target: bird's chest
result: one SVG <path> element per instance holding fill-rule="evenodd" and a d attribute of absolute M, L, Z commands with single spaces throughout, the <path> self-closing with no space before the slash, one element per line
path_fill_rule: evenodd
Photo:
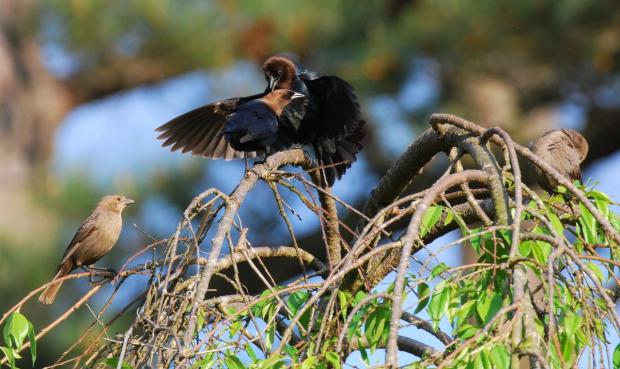
<path fill-rule="evenodd" d="M 121 231 L 122 225 L 122 221 L 120 216 L 116 214 L 109 214 L 111 215 L 106 215 L 102 222 L 103 226 L 99 227 L 95 230 L 95 239 L 100 241 L 95 243 L 96 254 L 104 254 L 108 252 L 114 245 L 118 239 Z"/>

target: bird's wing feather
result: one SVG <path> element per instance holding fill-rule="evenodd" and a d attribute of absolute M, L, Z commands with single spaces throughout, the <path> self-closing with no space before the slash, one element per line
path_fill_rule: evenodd
<path fill-rule="evenodd" d="M 98 216 L 98 212 L 93 212 L 90 216 L 85 219 L 76 232 L 74 236 L 67 247 L 61 261 L 60 265 L 70 258 L 82 242 L 88 238 L 96 229 L 96 221 Z"/>
<path fill-rule="evenodd" d="M 325 76 L 314 79 L 304 80 L 312 96 L 318 100 L 320 115 L 320 130 L 322 137 L 317 137 L 316 152 L 318 147 L 317 158 L 322 166 L 332 165 L 333 169 L 324 172 L 327 184 L 331 186 L 336 179 L 340 178 L 355 159 L 357 154 L 362 148 L 362 141 L 365 135 L 364 129 L 365 123 L 361 118 L 360 106 L 352 86 L 345 81 L 335 76 Z"/>
<path fill-rule="evenodd" d="M 318 98 L 322 114 L 322 128 L 324 132 L 330 136 L 336 137 L 348 135 L 355 131 L 360 123 L 361 117 L 360 107 L 356 96 L 352 86 L 344 80 L 334 76 L 325 76 L 314 79 L 304 81 L 313 96 Z"/>
<path fill-rule="evenodd" d="M 171 151 L 181 149 L 183 153 L 189 151 L 193 154 L 216 159 L 221 158 L 227 160 L 243 158 L 247 154 L 232 149 L 223 135 L 228 116 L 233 113 L 237 107 L 249 101 L 262 97 L 264 93 L 250 96 L 223 100 L 194 109 L 173 119 L 156 129 L 160 134 L 157 139 L 164 140 L 162 146 L 166 147 L 172 145 Z M 247 157 L 252 158 L 258 155 L 254 152 L 248 152 Z"/>

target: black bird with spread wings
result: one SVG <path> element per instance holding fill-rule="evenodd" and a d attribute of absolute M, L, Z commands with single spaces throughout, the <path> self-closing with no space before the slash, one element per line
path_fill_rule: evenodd
<path fill-rule="evenodd" d="M 340 178 L 356 159 L 356 155 L 362 148 L 362 141 L 365 136 L 364 127 L 365 123 L 361 116 L 360 107 L 353 88 L 350 84 L 336 76 L 320 76 L 316 73 L 309 71 L 286 56 L 272 56 L 263 65 L 263 70 L 268 83 L 268 90 L 289 89 L 308 96 L 308 103 L 302 117 L 295 109 L 285 108 L 284 113 L 284 129 L 293 140 L 303 145 L 312 145 L 319 163 L 325 184 L 331 187 L 336 179 Z"/>
<path fill-rule="evenodd" d="M 295 147 L 312 146 L 320 166 L 324 185 L 332 186 L 335 180 L 340 178 L 356 159 L 356 155 L 362 148 L 361 142 L 364 137 L 364 122 L 361 118 L 360 108 L 354 90 L 346 81 L 334 76 L 319 77 L 316 73 L 310 72 L 285 56 L 273 56 L 264 63 L 263 70 L 268 83 L 266 90 L 262 93 L 246 97 L 227 99 L 200 107 L 171 120 L 157 129 L 161 133 L 158 138 L 164 140 L 163 146 L 171 146 L 172 151 L 178 150 L 215 159 L 227 160 L 256 157 Z M 275 117 L 268 118 L 266 107 L 274 113 Z M 283 94 L 279 91 L 294 91 Z"/>
<path fill-rule="evenodd" d="M 171 150 L 181 149 L 183 153 L 189 151 L 193 154 L 215 159 L 222 159 L 227 160 L 268 155 L 287 148 L 291 146 L 291 140 L 283 131 L 279 130 L 280 121 L 284 108 L 290 106 L 294 109 L 302 110 L 307 100 L 305 96 L 290 90 L 278 90 L 273 92 L 244 97 L 227 99 L 200 107 L 173 119 L 157 129 L 161 133 L 158 138 L 164 140 L 163 147 L 172 145 Z"/>

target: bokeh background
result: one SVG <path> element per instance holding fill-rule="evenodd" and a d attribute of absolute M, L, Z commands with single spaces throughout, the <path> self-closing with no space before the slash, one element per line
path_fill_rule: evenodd
<path fill-rule="evenodd" d="M 214 0 L 208 1 L 0 0 L 0 312 L 54 275 L 55 265 L 78 225 L 103 193 L 122 193 L 137 200 L 137 204 L 128 210 L 121 243 L 100 265 L 120 268 L 123 260 L 149 242 L 146 233 L 160 239 L 173 232 L 182 210 L 192 197 L 212 185 L 229 192 L 242 176 L 243 163 L 208 161 L 161 149 L 153 129 L 182 112 L 217 99 L 254 94 L 266 86 L 259 66 L 267 56 L 280 52 L 293 52 L 310 69 L 342 77 L 355 85 L 369 126 L 366 147 L 360 159 L 335 187 L 335 194 L 360 207 L 373 185 L 413 139 L 426 128 L 430 112 L 451 112 L 487 126 L 499 124 L 523 144 L 553 128 L 566 127 L 581 130 L 591 144 L 584 177 L 611 195 L 620 192 L 620 8 L 616 0 L 522 0 L 518 1 L 330 0 L 296 1 Z M 277 215 L 270 190 L 260 185 L 241 211 L 246 225 L 253 229 L 252 243 L 275 245 L 288 240 L 286 229 Z M 92 319 L 92 313 L 86 308 L 40 343 L 40 367 L 67 347 Z M 39 328 L 59 314 L 88 288 L 85 281 L 66 283 L 56 304 L 46 308 L 34 302 L 23 309 Z M 299 213 L 294 223 L 304 243 L 321 240 L 317 222 L 297 202 L 290 200 Z M 413 187 L 427 186 L 441 168 L 429 167 Z M 106 290 L 92 302 L 101 305 L 110 290 Z M 136 290 L 143 281 L 137 278 L 131 281 Z M 131 299 L 131 287 L 120 298 Z"/>

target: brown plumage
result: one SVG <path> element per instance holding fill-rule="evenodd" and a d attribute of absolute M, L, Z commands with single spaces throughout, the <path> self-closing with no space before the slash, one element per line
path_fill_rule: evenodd
<path fill-rule="evenodd" d="M 93 264 L 110 251 L 116 243 L 121 232 L 122 224 L 121 214 L 123 209 L 134 201 L 124 196 L 118 195 L 109 195 L 102 198 L 93 211 L 83 222 L 67 247 L 53 280 L 59 279 L 79 267 L 87 267 Z M 62 284 L 62 280 L 49 285 L 39 297 L 39 301 L 45 304 L 50 304 L 54 302 L 57 293 Z"/>
<path fill-rule="evenodd" d="M 532 151 L 542 159 L 552 166 L 571 181 L 582 180 L 580 165 L 586 157 L 588 152 L 588 144 L 584 137 L 579 133 L 570 129 L 562 129 L 548 132 L 533 142 L 530 146 Z M 553 192 L 558 185 L 558 182 L 535 165 L 536 178 L 539 185 L 548 192 Z"/>

